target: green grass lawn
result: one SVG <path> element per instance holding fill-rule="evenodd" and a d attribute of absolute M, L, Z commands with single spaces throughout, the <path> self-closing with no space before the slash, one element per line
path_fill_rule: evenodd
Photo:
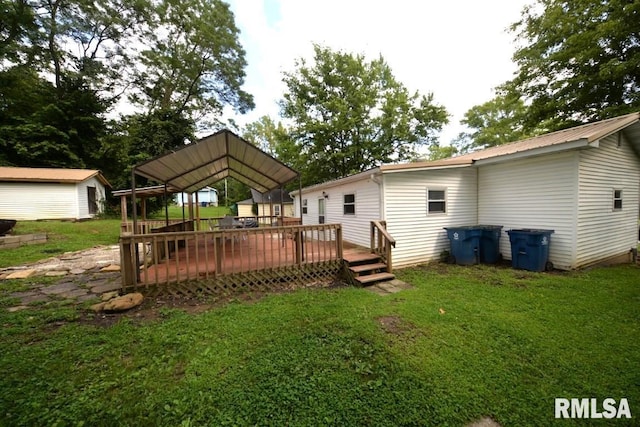
<path fill-rule="evenodd" d="M 242 299 L 195 314 L 176 309 L 159 309 L 159 317 L 140 322 L 132 315 L 107 328 L 82 321 L 79 309 L 69 306 L 43 306 L 14 313 L 0 311 L 0 425 L 363 425 L 461 425 L 488 415 L 504 426 L 553 425 L 555 397 L 627 398 L 634 419 L 613 421 L 614 425 L 636 424 L 640 413 L 640 304 L 639 269 L 631 265 L 569 273 L 532 273 L 484 266 L 464 267 L 436 264 L 397 271 L 399 277 L 415 287 L 384 298 L 360 288 L 307 290 L 271 295 L 246 303 Z M 594 420 L 578 420 L 561 425 L 587 425 Z"/>
<path fill-rule="evenodd" d="M 59 221 L 18 221 L 11 234 L 47 233 L 48 239 L 46 243 L 26 246 L 10 249 L 0 249 L 0 268 L 34 262 L 41 259 L 61 254 L 65 252 L 76 251 L 99 245 L 112 245 L 118 243 L 120 228 L 120 219 L 102 219 L 81 222 Z"/>
<path fill-rule="evenodd" d="M 199 207 L 200 218 L 210 218 L 221 217 L 230 214 L 230 208 L 223 206 L 213 207 L 215 206 L 209 206 L 207 207 Z M 183 214 L 182 207 L 175 205 L 170 205 L 168 208 L 169 218 L 174 219 L 178 219 L 183 218 Z M 155 219 L 165 219 L 165 212 L 163 208 L 162 210 L 157 212 L 149 216 Z M 189 208 L 185 207 L 184 216 L 186 218 L 188 218 L 188 209 Z M 195 206 L 194 208 L 194 216 L 195 214 Z"/>

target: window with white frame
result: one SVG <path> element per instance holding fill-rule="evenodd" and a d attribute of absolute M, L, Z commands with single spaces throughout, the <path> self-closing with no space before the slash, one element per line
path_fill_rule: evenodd
<path fill-rule="evenodd" d="M 307 214 L 308 212 L 308 201 L 307 199 L 303 199 L 302 202 L 302 212 L 303 214 Z"/>
<path fill-rule="evenodd" d="M 274 216 L 280 216 L 281 212 L 281 206 L 279 205 L 273 205 L 274 211 Z"/>
<path fill-rule="evenodd" d="M 622 210 L 622 190 L 616 189 L 614 189 L 613 194 L 613 211 Z"/>
<path fill-rule="evenodd" d="M 446 189 L 427 189 L 427 214 L 442 214 L 446 213 Z"/>
<path fill-rule="evenodd" d="M 355 194 L 344 194 L 343 197 L 343 214 L 346 215 L 355 215 Z"/>

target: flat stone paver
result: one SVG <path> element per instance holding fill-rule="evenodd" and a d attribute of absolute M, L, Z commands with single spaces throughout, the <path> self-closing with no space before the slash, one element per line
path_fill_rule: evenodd
<path fill-rule="evenodd" d="M 119 272 L 120 270 L 120 265 L 111 264 L 109 265 L 104 267 L 99 270 L 102 272 Z"/>
<path fill-rule="evenodd" d="M 74 299 L 81 296 L 89 294 L 87 293 L 89 292 L 85 289 L 77 289 L 59 294 L 60 297 L 67 299 Z"/>
<path fill-rule="evenodd" d="M 21 304 L 26 305 L 33 303 L 46 301 L 50 300 L 50 297 L 41 293 L 38 293 L 38 294 L 30 296 L 26 296 L 21 298 Z"/>
<path fill-rule="evenodd" d="M 22 270 L 14 272 L 9 274 L 5 279 L 9 280 L 14 279 L 24 279 L 28 278 L 32 276 L 36 273 L 36 269 L 29 269 L 25 270 Z"/>
<path fill-rule="evenodd" d="M 384 296 L 399 292 L 402 290 L 412 288 L 413 286 L 397 279 L 394 279 L 390 281 L 380 282 L 366 288 L 366 289 L 379 295 Z"/>
<path fill-rule="evenodd" d="M 56 277 L 63 276 L 67 275 L 67 271 L 49 271 L 44 274 L 47 277 Z"/>
<path fill-rule="evenodd" d="M 64 283 L 55 285 L 43 288 L 41 291 L 48 295 L 56 295 L 78 289 L 77 285 L 73 283 Z"/>
<path fill-rule="evenodd" d="M 106 292 L 114 291 L 118 290 L 122 288 L 122 284 L 119 282 L 110 282 L 112 283 L 107 283 L 91 288 L 91 292 L 99 295 Z"/>

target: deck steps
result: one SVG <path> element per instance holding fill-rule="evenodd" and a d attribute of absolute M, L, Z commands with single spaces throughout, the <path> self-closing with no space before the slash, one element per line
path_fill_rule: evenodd
<path fill-rule="evenodd" d="M 377 273 L 361 276 L 355 277 L 355 280 L 363 285 L 367 285 L 376 283 L 395 279 L 395 275 L 391 273 L 383 272 L 381 273 Z"/>
<path fill-rule="evenodd" d="M 350 254 L 345 254 L 342 258 L 346 261 L 351 265 L 356 264 L 373 261 L 380 261 L 380 256 L 376 254 L 370 253 L 352 253 Z"/>
<path fill-rule="evenodd" d="M 358 274 L 365 273 L 371 271 L 383 269 L 386 270 L 387 266 L 385 263 L 374 263 L 370 264 L 363 264 L 350 267 L 348 268 L 353 272 Z"/>
<path fill-rule="evenodd" d="M 345 254 L 343 258 L 347 264 L 347 267 L 353 283 L 363 285 L 372 285 L 384 281 L 392 280 L 396 277 L 391 273 L 387 272 L 387 264 L 381 261 L 381 257 L 373 253 L 353 253 L 351 254 Z"/>

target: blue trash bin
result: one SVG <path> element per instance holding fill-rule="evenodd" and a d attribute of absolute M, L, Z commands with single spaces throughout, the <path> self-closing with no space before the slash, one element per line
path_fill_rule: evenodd
<path fill-rule="evenodd" d="M 554 230 L 532 229 L 513 229 L 507 231 L 510 237 L 512 260 L 512 264 L 513 268 L 539 272 L 551 270 L 553 267 L 552 263 L 548 261 L 550 237 Z"/>
<path fill-rule="evenodd" d="M 459 265 L 470 265 L 477 264 L 479 260 L 480 241 L 482 233 L 482 229 L 478 228 L 478 226 L 461 226 L 459 227 L 445 227 L 450 243 L 452 261 Z"/>
<path fill-rule="evenodd" d="M 482 230 L 480 242 L 480 263 L 495 264 L 500 261 L 502 257 L 499 251 L 499 243 L 503 226 L 487 225 L 477 226 Z"/>

